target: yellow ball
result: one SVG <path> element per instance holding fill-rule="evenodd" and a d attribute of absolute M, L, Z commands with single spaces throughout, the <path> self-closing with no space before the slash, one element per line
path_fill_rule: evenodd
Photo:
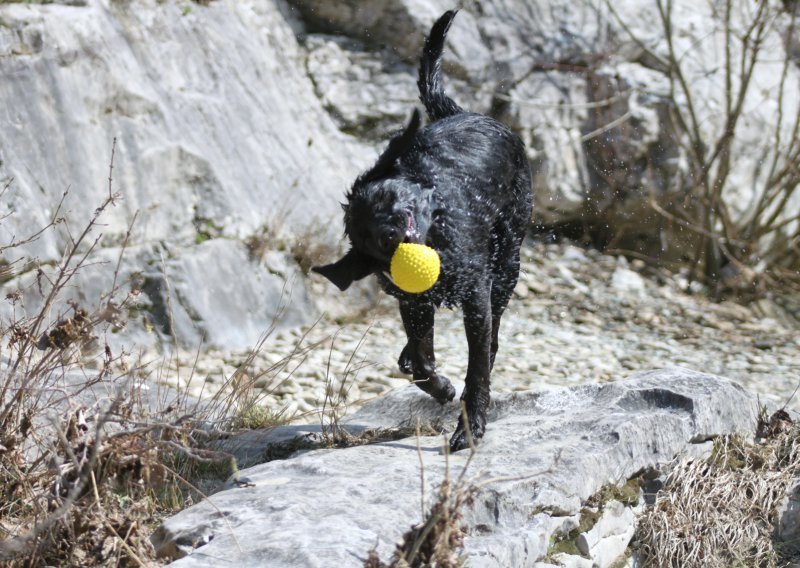
<path fill-rule="evenodd" d="M 400 243 L 397 248 L 391 260 L 390 269 L 391 276 L 395 284 L 404 291 L 410 293 L 419 293 L 427 291 L 436 283 L 440 273 L 440 259 L 438 253 L 433 249 L 423 244 L 409 243 Z"/>

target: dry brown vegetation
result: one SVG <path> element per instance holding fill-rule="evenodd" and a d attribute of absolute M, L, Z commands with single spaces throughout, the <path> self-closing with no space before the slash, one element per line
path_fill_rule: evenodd
<path fill-rule="evenodd" d="M 677 44 L 685 31 L 676 28 L 673 0 L 654 0 L 667 50 L 657 50 L 631 31 L 625 15 L 616 12 L 612 2 L 605 2 L 611 13 L 641 51 L 640 62 L 665 76 L 669 87 L 664 96 L 675 141 L 688 162 L 687 173 L 668 180 L 653 180 L 670 186 L 670 199 L 652 199 L 651 205 L 663 222 L 693 235 L 694 256 L 688 260 L 693 278 L 707 285 L 712 296 L 732 295 L 746 301 L 770 291 L 800 290 L 800 213 L 796 210 L 800 180 L 800 101 L 791 95 L 798 61 L 792 47 L 797 41 L 797 2 L 774 3 L 761 0 L 725 1 L 714 5 L 714 21 L 710 33 L 698 38 L 688 51 Z M 758 65 L 780 57 L 773 93 L 777 111 L 768 115 L 758 147 L 742 148 L 752 103 L 766 86 L 754 79 Z M 742 209 L 736 180 L 732 174 L 738 159 L 753 162 L 752 202 Z M 722 34 L 725 51 L 717 69 L 692 68 L 697 53 L 714 48 L 714 40 Z M 721 103 L 720 111 L 704 118 L 700 109 L 707 104 L 709 76 L 719 77 L 713 97 Z M 614 231 L 624 230 L 623 226 L 610 228 Z"/>
<path fill-rule="evenodd" d="M 0 320 L 0 564 L 6 566 L 73 565 L 149 565 L 157 562 L 148 537 L 161 518 L 201 499 L 207 490 L 236 474 L 236 463 L 229 454 L 214 450 L 214 442 L 240 428 L 273 427 L 283 419 L 280 412 L 267 411 L 258 404 L 289 366 L 302 363 L 305 350 L 300 348 L 269 369 L 256 372 L 252 361 L 273 329 L 268 329 L 249 357 L 236 370 L 216 396 L 200 404 L 175 391 L 158 386 L 167 361 L 143 362 L 129 352 L 114 353 L 106 338 L 125 326 L 125 314 L 136 311 L 140 291 L 117 279 L 130 228 L 115 266 L 93 266 L 92 255 L 101 240 L 102 216 L 122 198 L 112 190 L 113 146 L 106 197 L 78 231 L 61 215 L 69 196 L 65 193 L 46 226 L 27 237 L 0 244 L 0 258 L 16 258 L 21 248 L 51 231 L 59 230 L 68 244 L 60 262 L 45 266 L 33 257 L 1 262 L 0 282 L 15 281 L 6 299 L 10 308 Z M 80 272 L 89 269 L 113 271 L 113 284 L 94 306 L 80 305 L 74 301 L 71 284 Z M 0 190 L 0 197 L 13 190 L 10 182 Z"/>
<path fill-rule="evenodd" d="M 798 550 L 786 543 L 776 544 L 777 508 L 800 474 L 800 427 L 791 423 L 786 412 L 777 412 L 768 420 L 763 417 L 759 429 L 764 438 L 757 444 L 748 443 L 736 436 L 728 436 L 717 439 L 710 457 L 706 459 L 681 459 L 674 463 L 656 502 L 639 520 L 637 529 L 638 551 L 644 566 L 657 568 L 699 566 L 714 568 L 737 566 L 777 567 L 784 566 Z"/>

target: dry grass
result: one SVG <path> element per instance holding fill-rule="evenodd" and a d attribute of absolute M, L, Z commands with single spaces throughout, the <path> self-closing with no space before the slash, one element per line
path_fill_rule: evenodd
<path fill-rule="evenodd" d="M 421 567 L 458 568 L 465 565 L 466 559 L 462 554 L 464 533 L 462 522 L 462 508 L 471 504 L 476 491 L 476 487 L 453 483 L 447 477 L 439 487 L 437 499 L 424 521 L 405 533 L 389 563 L 382 562 L 375 550 L 370 551 L 368 558 L 364 565 L 365 568 L 392 568 Z"/>
<path fill-rule="evenodd" d="M 262 261 L 270 251 L 288 252 L 304 275 L 309 275 L 312 266 L 319 264 L 325 259 L 331 258 L 340 252 L 338 239 L 332 240 L 329 227 L 323 224 L 311 224 L 300 233 L 296 234 L 285 229 L 285 218 L 288 212 L 279 212 L 271 222 L 264 225 L 246 239 L 246 244 L 250 258 L 256 261 Z"/>
<path fill-rule="evenodd" d="M 745 443 L 738 437 L 730 436 L 717 439 L 711 456 L 707 459 L 682 459 L 675 463 L 656 502 L 640 519 L 637 530 L 638 550 L 644 566 L 657 568 L 753 566 L 767 568 L 787 565 L 774 541 L 778 505 L 800 474 L 800 429 L 777 414 L 769 421 L 765 421 L 768 437 L 753 445 Z"/>
<path fill-rule="evenodd" d="M 125 236 L 110 288 L 93 306 L 81 306 L 72 300 L 72 283 L 82 271 L 105 269 L 92 263 L 92 255 L 101 239 L 102 216 L 122 198 L 112 190 L 114 144 L 109 165 L 108 193 L 83 226 L 75 227 L 60 214 L 69 195 L 65 193 L 48 224 L 28 237 L 0 244 L 0 254 L 18 257 L 22 247 L 50 231 L 58 231 L 66 245 L 61 260 L 46 266 L 33 257 L 5 264 L 5 282 L 16 278 L 6 299 L 10 304 L 9 316 L 0 320 L 0 562 L 4 566 L 73 565 L 146 565 L 153 556 L 148 540 L 152 522 L 194 498 L 175 488 L 180 473 L 171 467 L 179 454 L 189 460 L 204 459 L 202 447 L 208 436 L 195 415 L 175 398 L 159 407 L 141 391 L 143 366 L 127 353 L 114 353 L 105 338 L 125 325 L 123 314 L 137 302 L 138 291 L 118 280 L 120 265 L 132 228 Z"/>
<path fill-rule="evenodd" d="M 350 400 L 350 388 L 355 381 L 360 371 L 372 364 L 356 357 L 358 352 L 369 332 L 369 328 L 362 336 L 353 352 L 351 353 L 341 377 L 337 378 L 332 371 L 331 362 L 336 343 L 336 336 L 332 338 L 326 370 L 326 382 L 325 395 L 319 415 L 322 437 L 328 446 L 346 447 L 360 443 L 341 425 L 341 420 L 347 413 Z"/>
<path fill-rule="evenodd" d="M 256 371 L 254 361 L 274 327 L 270 328 L 213 400 L 191 405 L 186 392 L 154 393 L 168 364 L 167 360 L 144 363 L 127 353 L 114 353 L 106 338 L 125 326 L 124 314 L 136 309 L 139 293 L 132 283 L 119 281 L 120 266 L 135 217 L 129 228 L 115 266 L 95 265 L 92 254 L 102 239 L 103 215 L 122 198 L 112 190 L 114 149 L 112 145 L 107 195 L 82 227 L 73 227 L 61 214 L 68 199 L 66 192 L 47 225 L 30 235 L 0 245 L 0 281 L 8 287 L 9 316 L 0 319 L 0 566 L 145 566 L 157 563 L 148 537 L 162 518 L 206 497 L 204 491 L 236 473 L 236 463 L 229 454 L 214 450 L 216 440 L 238 429 L 274 426 L 282 420 L 280 412 L 267 412 L 258 403 L 270 390 L 255 385 L 276 385 L 300 365 L 311 346 L 300 348 L 266 370 Z M 80 305 L 73 301 L 72 281 L 86 270 L 113 271 L 113 284 L 94 306 Z M 66 246 L 60 261 L 46 265 L 33 258 L 5 262 L 48 231 L 58 231 Z M 1 196 L 12 190 L 10 182 L 0 189 Z M 11 215 L 0 215 L 0 224 Z"/>
<path fill-rule="evenodd" d="M 392 557 L 388 562 L 383 562 L 375 548 L 370 551 L 363 568 L 421 568 L 426 567 L 449 568 L 459 568 L 466 565 L 467 559 L 463 552 L 465 531 L 462 512 L 465 507 L 472 506 L 475 497 L 482 487 L 500 479 L 490 479 L 479 483 L 468 480 L 466 474 L 477 450 L 467 425 L 467 439 L 470 447 L 470 454 L 459 475 L 455 480 L 450 477 L 449 452 L 449 443 L 447 437 L 443 438 L 443 448 L 447 459 L 444 478 L 438 488 L 434 503 L 426 513 L 425 508 L 425 470 L 421 452 L 418 444 L 418 455 L 420 463 L 421 504 L 423 520 L 406 531 L 398 544 Z M 420 422 L 416 426 L 417 441 L 422 434 Z M 466 411 L 462 404 L 462 418 L 467 424 Z"/>
<path fill-rule="evenodd" d="M 445 478 L 439 487 L 436 501 L 422 522 L 413 526 L 404 534 L 393 555 L 388 563 L 383 562 L 375 549 L 371 550 L 363 568 L 417 568 L 424 567 L 457 568 L 464 566 L 467 559 L 461 553 L 463 548 L 464 530 L 462 524 L 462 508 L 471 504 L 477 490 L 475 486 L 459 483 L 453 483 L 449 478 Z"/>

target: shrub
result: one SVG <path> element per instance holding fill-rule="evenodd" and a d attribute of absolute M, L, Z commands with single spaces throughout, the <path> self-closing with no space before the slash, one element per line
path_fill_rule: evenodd
<path fill-rule="evenodd" d="M 787 2 L 780 4 L 763 0 L 726 0 L 713 6 L 713 20 L 709 34 L 694 38 L 690 48 L 679 45 L 672 0 L 654 0 L 666 48 L 656 49 L 632 32 L 625 15 L 618 14 L 610 1 L 605 5 L 641 50 L 640 63 L 664 75 L 667 82 L 666 105 L 676 142 L 687 162 L 685 175 L 669 180 L 675 195 L 666 203 L 651 203 L 666 222 L 695 234 L 696 252 L 689 261 L 693 278 L 706 284 L 714 297 L 732 294 L 748 300 L 770 288 L 800 288 L 800 215 L 798 211 L 800 171 L 800 100 L 793 96 L 797 73 L 792 47 L 797 41 L 797 3 Z M 745 207 L 741 202 L 742 189 L 732 174 L 740 160 L 746 160 L 755 172 L 752 181 L 753 201 Z M 692 60 L 704 50 L 711 50 L 720 36 L 724 54 L 717 69 L 699 68 Z M 766 125 L 758 144 L 744 139 L 745 123 L 752 115 Z M 764 85 L 753 79 L 763 64 L 775 64 L 774 58 L 779 56 L 773 85 Z M 775 102 L 774 113 L 753 102 L 761 97 L 761 89 L 772 89 L 769 99 Z M 700 111 L 710 98 L 722 102 L 720 112 Z M 716 84 L 722 92 L 708 92 Z"/>

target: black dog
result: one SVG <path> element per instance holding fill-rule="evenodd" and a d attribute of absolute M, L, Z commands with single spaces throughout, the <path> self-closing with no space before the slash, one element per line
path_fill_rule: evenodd
<path fill-rule="evenodd" d="M 498 327 L 519 276 L 519 247 L 531 217 L 531 176 L 522 140 L 504 125 L 489 117 L 464 111 L 443 92 L 440 62 L 446 34 L 457 11 L 448 11 L 433 25 L 421 57 L 418 83 L 421 100 L 432 123 L 420 130 L 420 117 L 416 109 L 405 131 L 393 138 L 373 168 L 361 175 L 355 182 L 345 204 L 345 231 L 353 246 L 337 263 L 313 268 L 343 290 L 354 281 L 375 273 L 385 291 L 397 298 L 408 341 L 398 360 L 401 371 L 413 374 L 414 383 L 442 403 L 452 400 L 456 391 L 448 379 L 436 372 L 434 353 L 434 310 L 440 306 L 462 306 L 469 351 L 465 388 L 461 398 L 465 406 L 469 429 L 474 440 L 483 437 L 490 394 L 490 375 L 498 346 Z M 391 256 L 400 242 L 424 243 L 439 252 L 441 263 L 441 277 L 431 289 L 421 294 L 408 294 L 395 286 L 388 275 Z M 453 452 L 468 446 L 467 430 L 461 418 L 449 444 Z"/>

